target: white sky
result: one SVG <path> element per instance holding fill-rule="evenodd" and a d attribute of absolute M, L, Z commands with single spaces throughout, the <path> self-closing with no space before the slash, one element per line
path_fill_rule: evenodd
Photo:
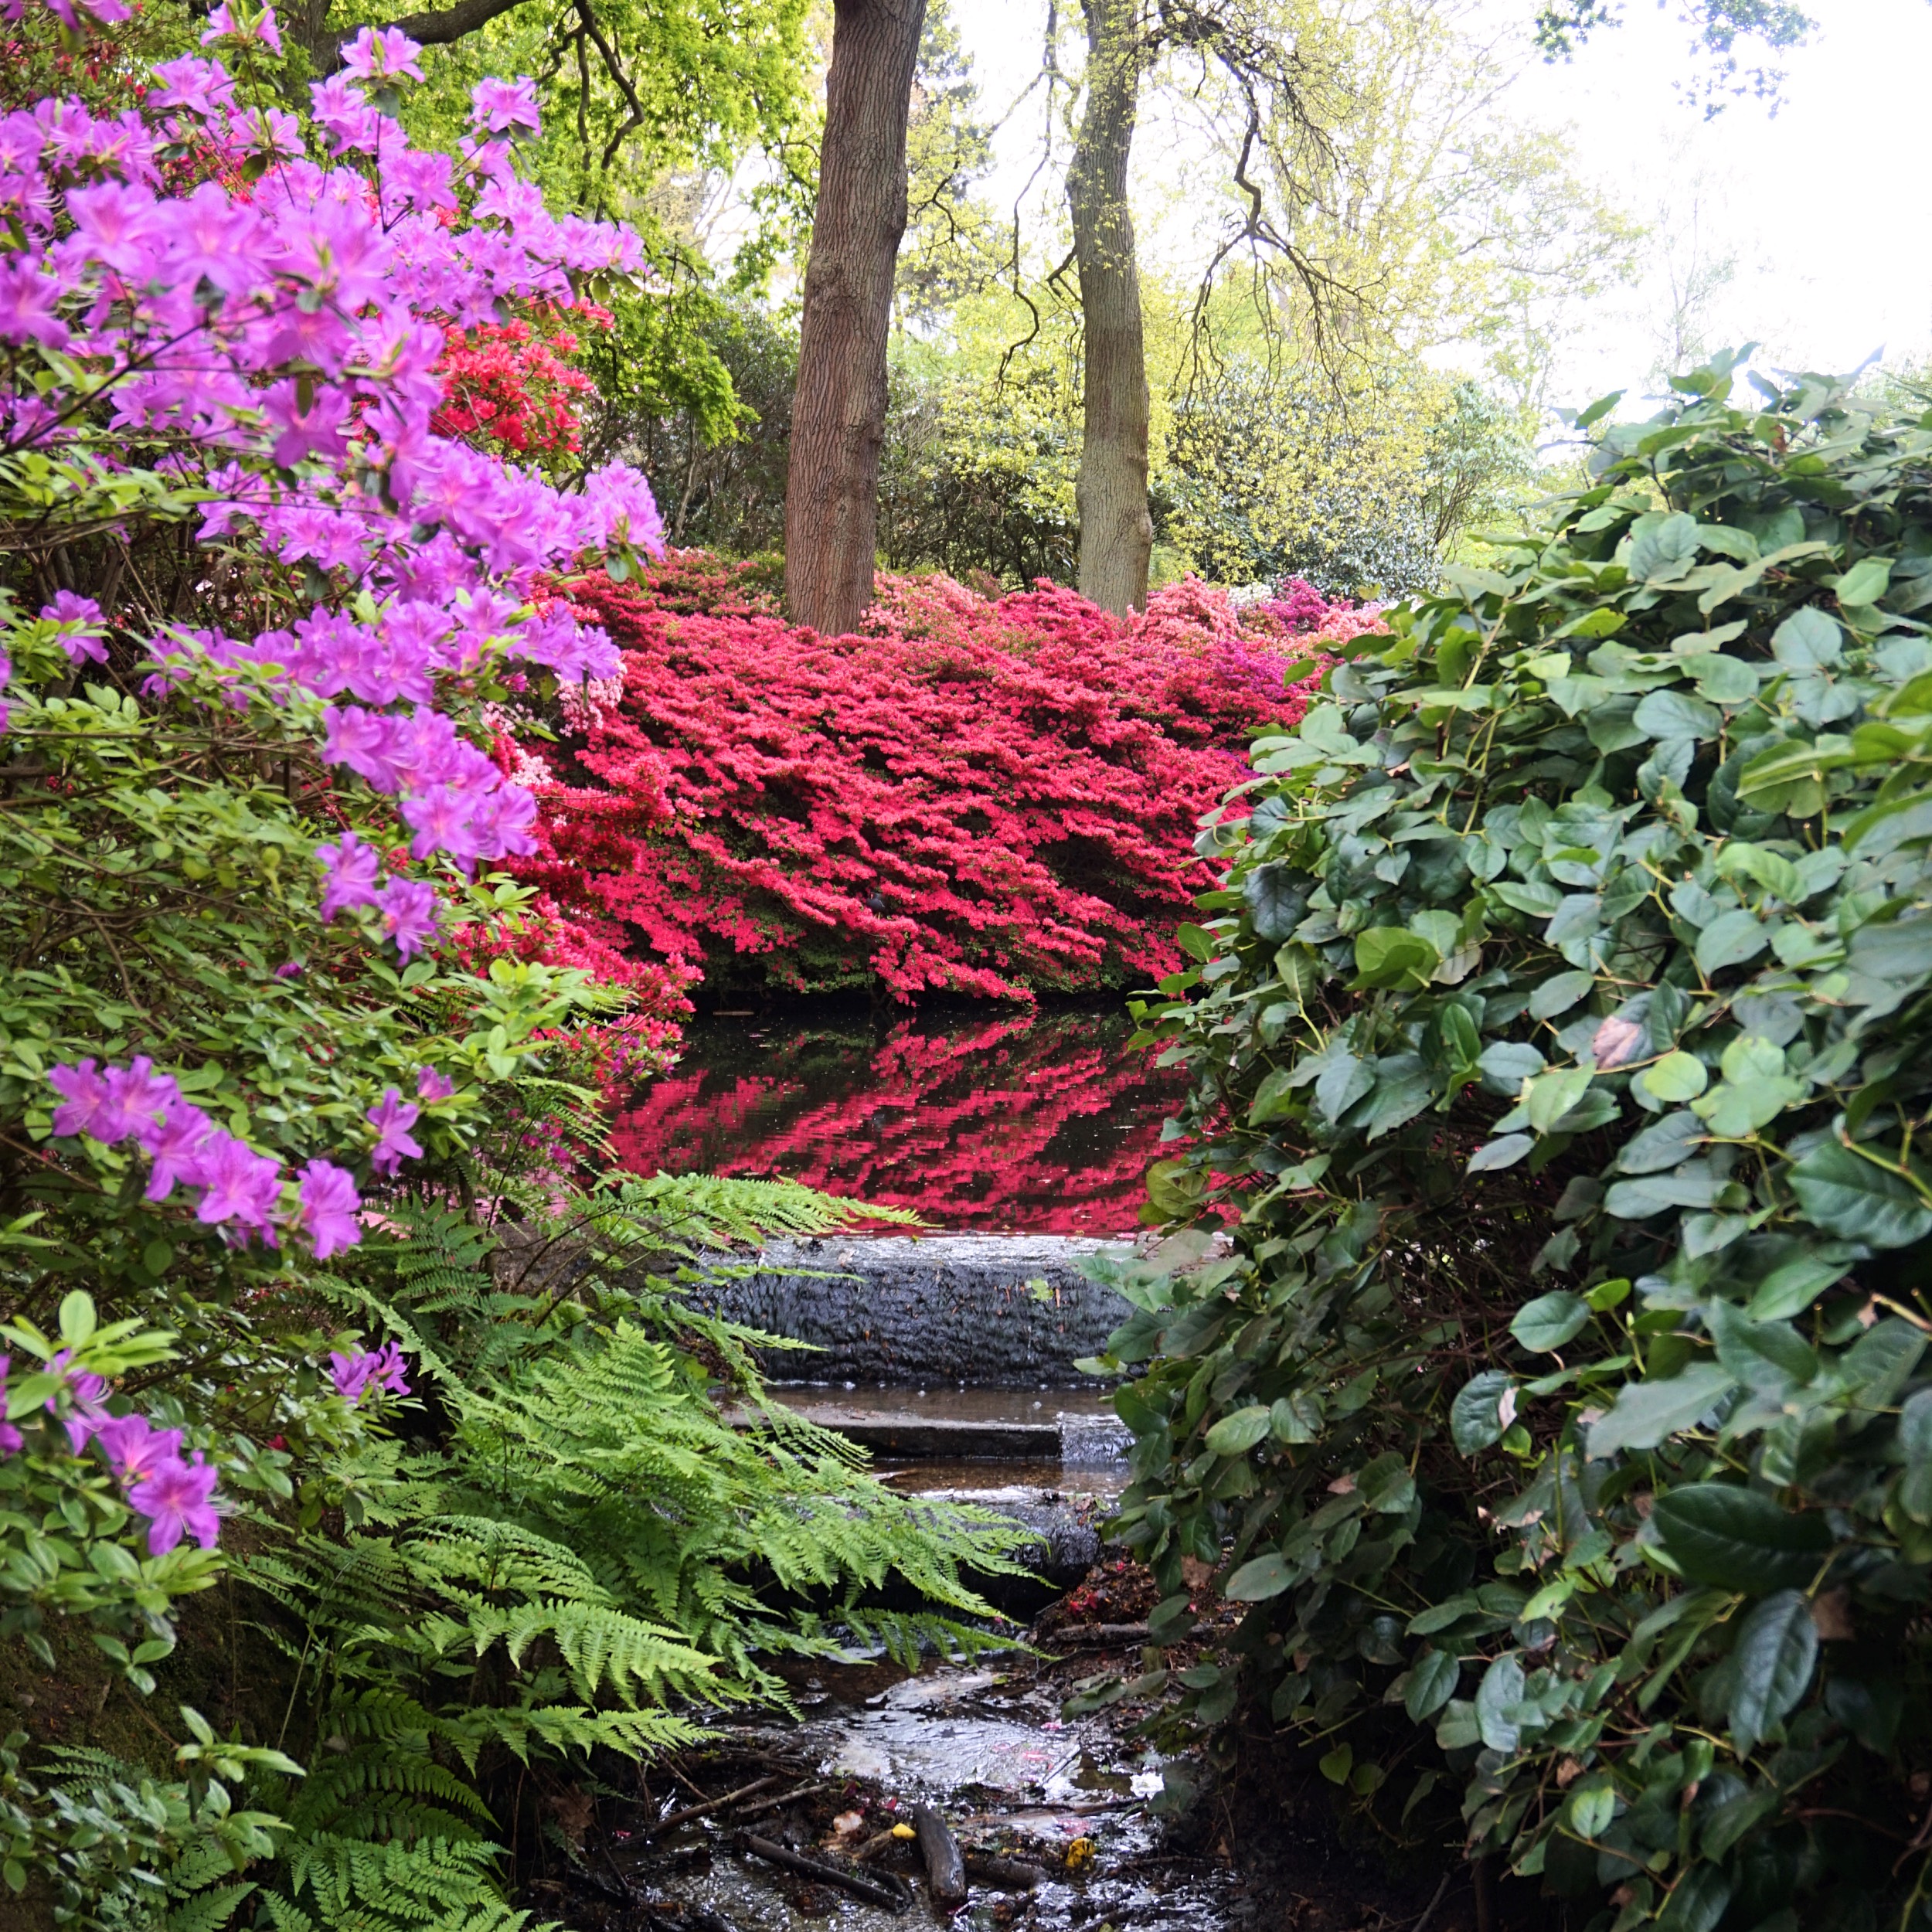
<path fill-rule="evenodd" d="M 1932 114 L 1912 106 L 1932 71 L 1932 0 L 1809 0 L 1821 26 L 1808 45 L 1787 55 L 1783 102 L 1774 117 L 1755 103 L 1737 102 L 1709 123 L 1672 85 L 1686 71 L 1687 32 L 1668 9 L 1634 0 L 1621 26 L 1596 36 L 1571 65 L 1532 64 L 1513 87 L 1522 117 L 1543 127 L 1571 126 L 1579 173 L 1655 231 L 1644 284 L 1610 298 L 1564 347 L 1553 393 L 1578 405 L 1611 389 L 1640 386 L 1659 352 L 1657 329 L 1668 307 L 1662 250 L 1685 253 L 1694 204 L 1705 251 L 1735 260 L 1734 275 L 1712 302 L 1712 342 L 1763 342 L 1768 364 L 1845 372 L 1878 351 L 1896 363 L 1932 356 Z M 1044 0 L 954 0 L 954 15 L 975 62 L 985 108 L 998 114 L 1039 68 Z M 990 192 L 1009 201 L 1031 163 L 1040 118 L 1031 103 L 1008 131 Z M 1529 19 L 1536 0 L 1490 0 Z"/>

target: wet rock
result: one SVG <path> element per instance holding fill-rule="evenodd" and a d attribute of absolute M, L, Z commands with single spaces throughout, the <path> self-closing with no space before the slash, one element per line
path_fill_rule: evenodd
<path fill-rule="evenodd" d="M 770 1243 L 757 1274 L 700 1291 L 698 1298 L 719 1314 L 818 1349 L 813 1356 L 775 1350 L 764 1360 L 765 1372 L 779 1377 L 907 1384 L 965 1381 L 984 1388 L 1078 1383 L 1077 1359 L 1097 1353 L 1131 1311 L 1119 1294 L 1084 1280 L 1077 1263 L 1107 1244 L 1071 1236 L 940 1234 L 921 1236 L 845 1236 Z"/>

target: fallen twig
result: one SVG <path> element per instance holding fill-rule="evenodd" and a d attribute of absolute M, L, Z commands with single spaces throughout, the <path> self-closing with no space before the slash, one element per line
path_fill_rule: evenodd
<path fill-rule="evenodd" d="M 797 1799 L 832 1788 L 828 1783 L 820 1781 L 806 1784 L 794 1789 L 746 1807 L 736 1813 L 736 1822 L 781 1807 Z"/>
<path fill-rule="evenodd" d="M 662 1818 L 649 1828 L 655 1835 L 706 1815 L 781 1781 L 781 1774 L 769 1774 L 723 1795 L 681 1808 Z"/>
<path fill-rule="evenodd" d="M 910 1901 L 908 1896 L 879 1877 L 837 1866 L 807 1856 L 752 1833 L 745 1833 L 741 1841 L 745 1849 L 756 1857 L 843 1890 L 866 1902 L 883 1906 L 896 1912 L 904 1910 Z"/>
<path fill-rule="evenodd" d="M 1146 1641 L 1150 1629 L 1146 1622 L 1114 1624 L 1097 1623 L 1070 1625 L 1042 1639 L 1045 1645 L 1111 1645 Z"/>

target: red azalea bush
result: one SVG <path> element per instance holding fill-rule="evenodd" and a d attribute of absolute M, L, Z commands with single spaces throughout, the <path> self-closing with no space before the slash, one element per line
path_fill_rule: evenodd
<path fill-rule="evenodd" d="M 1247 605 L 1192 580 L 1158 592 L 1126 623 L 1053 584 L 991 599 L 942 577 L 883 577 L 863 633 L 833 639 L 789 627 L 777 612 L 765 566 L 728 566 L 685 552 L 631 583 L 580 577 L 564 587 L 574 614 L 605 628 L 622 650 L 622 678 L 593 686 L 570 719 L 579 734 L 546 759 L 537 856 L 519 865 L 563 913 L 611 946 L 704 966 L 708 977 L 808 992 L 879 981 L 900 1000 L 931 989 L 1025 1000 L 1038 990 L 1096 990 L 1174 969 L 1173 928 L 1212 877 L 1193 849 L 1197 821 L 1245 772 L 1248 739 L 1299 720 L 1323 641 L 1382 627 L 1374 612 L 1320 604 Z"/>
<path fill-rule="evenodd" d="M 445 351 L 436 369 L 444 399 L 431 424 L 437 434 L 458 436 L 491 451 L 553 461 L 572 455 L 581 447 L 581 409 L 594 386 L 590 376 L 566 359 L 578 352 L 578 338 L 566 321 L 573 313 L 597 328 L 610 325 L 610 313 L 585 301 L 543 309 L 535 321 L 520 317 L 505 323 L 444 328 Z"/>

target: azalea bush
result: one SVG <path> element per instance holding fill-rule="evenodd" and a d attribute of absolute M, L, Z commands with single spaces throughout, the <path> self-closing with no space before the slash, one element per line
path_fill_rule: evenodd
<path fill-rule="evenodd" d="M 1141 1008 L 1145 1029 L 1193 1069 L 1201 1150 L 1154 1172 L 1154 1201 L 1178 1245 L 1124 1284 L 1141 1304 L 1111 1352 L 1146 1369 L 1118 1398 L 1138 1443 L 1117 1526 L 1170 1593 L 1152 1621 L 1157 1643 L 1184 1631 L 1203 1589 L 1250 1605 L 1230 1665 L 1192 1668 L 1172 1687 L 1193 1719 L 1218 1723 L 1248 1693 L 1382 1830 L 1500 1859 L 1600 1932 L 1924 1926 L 1932 1917 L 1924 1797 L 1932 1776 L 1932 1176 L 1924 1162 L 1932 968 L 1932 417 L 1897 417 L 1809 377 L 1734 402 L 1730 359 L 1684 378 L 1662 416 L 1602 430 L 1589 485 L 1532 531 L 1352 648 L 1296 730 L 1267 739 L 1216 835 L 1227 878 L 1184 936 L 1194 962 Z M 1217 1203 L 1240 1210 L 1235 1252 L 1210 1260 L 1196 1219 Z"/>
<path fill-rule="evenodd" d="M 957 1563 L 991 1545 L 884 1493 L 811 1431 L 777 1445 L 726 1425 L 709 1392 L 719 1364 L 755 1413 L 757 1386 L 735 1332 L 685 1318 L 678 1291 L 701 1246 L 839 1225 L 847 1211 L 801 1189 L 594 1181 L 601 1090 L 663 1063 L 682 1004 L 680 970 L 624 958 L 502 868 L 539 849 L 513 734 L 621 667 L 614 645 L 544 588 L 604 564 L 634 574 L 659 541 L 649 488 L 621 464 L 574 474 L 556 412 L 512 434 L 504 357 L 565 407 L 577 386 L 527 351 L 640 267 L 636 239 L 617 226 L 553 216 L 519 173 L 514 143 L 536 120 L 527 82 L 483 81 L 458 153 L 412 149 L 393 116 L 418 51 L 397 32 L 363 32 L 298 117 L 271 87 L 275 16 L 236 0 L 209 16 L 199 50 L 148 66 L 115 0 L 61 25 L 117 50 L 75 63 L 92 100 L 47 98 L 0 117 L 0 936 L 1 1641 L 138 1701 L 172 1685 L 187 1600 L 219 1583 L 230 1596 L 225 1730 L 183 1709 L 175 1747 L 137 1764 L 10 1737 L 0 1763 L 0 1884 L 63 1923 L 191 1924 L 514 1926 L 500 1845 L 536 1828 L 529 1805 L 600 1748 L 633 1756 L 693 1733 L 672 1703 L 771 1694 L 761 1655 L 832 1643 L 808 1600 L 869 1630 L 864 1597 L 898 1570 L 939 1607 L 978 1609 Z M 246 1624 L 280 1662 L 259 1688 L 241 1682 L 231 1633 Z M 539 1481 L 560 1458 L 602 1470 L 591 1484 Z"/>
<path fill-rule="evenodd" d="M 862 632 L 832 640 L 788 626 L 752 570 L 721 567 L 685 554 L 623 583 L 602 574 L 569 580 L 570 606 L 613 637 L 621 669 L 570 696 L 562 747 L 533 747 L 522 776 L 541 798 L 538 856 L 515 861 L 518 874 L 607 944 L 701 965 L 709 979 L 811 992 L 877 983 L 901 1000 L 930 990 L 1023 1000 L 1038 990 L 1094 990 L 1172 966 L 1172 924 L 1207 878 L 1194 847 L 1196 823 L 1239 772 L 1248 738 L 1298 718 L 1315 668 L 1335 641 L 1379 628 L 1375 614 L 1313 598 L 1242 606 L 1191 580 L 1156 594 L 1127 624 L 1056 586 L 990 599 L 942 577 L 885 578 Z"/>

